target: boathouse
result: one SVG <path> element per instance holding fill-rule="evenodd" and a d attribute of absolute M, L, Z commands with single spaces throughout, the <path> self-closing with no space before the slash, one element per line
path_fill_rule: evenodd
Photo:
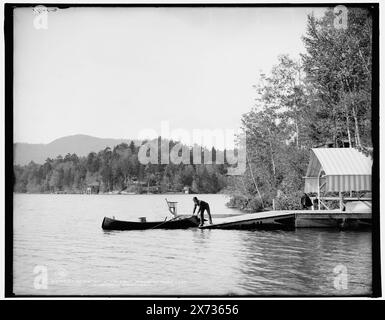
<path fill-rule="evenodd" d="M 305 184 L 304 193 L 316 193 L 316 209 L 324 208 L 329 209 L 324 200 L 330 201 L 337 200 L 340 202 L 340 209 L 343 210 L 343 200 L 371 200 L 356 197 L 352 198 L 352 192 L 365 191 L 372 191 L 372 159 L 356 149 L 352 148 L 316 148 L 312 149 L 305 179 Z M 338 193 L 338 197 L 330 196 L 326 197 L 327 193 Z M 342 192 L 349 192 L 350 197 L 343 198 Z"/>

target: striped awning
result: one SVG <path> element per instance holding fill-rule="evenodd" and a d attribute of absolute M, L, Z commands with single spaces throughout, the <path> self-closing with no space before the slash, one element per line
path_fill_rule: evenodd
<path fill-rule="evenodd" d="M 325 183 L 322 190 L 327 192 L 352 191 L 371 191 L 372 160 L 357 150 L 352 148 L 314 148 L 312 150 L 305 180 L 305 192 L 318 192 L 318 180 L 319 174 L 322 178 L 320 184 Z"/>

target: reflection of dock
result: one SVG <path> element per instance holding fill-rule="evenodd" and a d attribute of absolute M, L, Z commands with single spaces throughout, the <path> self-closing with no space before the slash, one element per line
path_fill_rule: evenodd
<path fill-rule="evenodd" d="M 214 224 L 210 225 L 205 225 L 200 229 L 246 229 L 250 230 L 254 229 L 271 230 L 275 229 L 282 230 L 289 230 L 297 228 L 318 228 L 322 227 L 327 228 L 354 229 L 366 228 L 371 226 L 371 212 L 367 211 L 357 212 L 342 212 L 338 210 L 284 210 L 280 211 L 270 211 L 247 214 L 231 217 L 214 219 Z"/>

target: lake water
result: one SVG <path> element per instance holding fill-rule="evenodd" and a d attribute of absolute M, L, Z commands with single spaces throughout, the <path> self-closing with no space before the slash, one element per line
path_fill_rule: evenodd
<path fill-rule="evenodd" d="M 192 195 L 36 195 L 16 194 L 14 200 L 14 294 L 43 295 L 352 295 L 370 295 L 372 277 L 371 232 L 362 232 L 314 229 L 299 229 L 291 231 L 202 230 L 198 229 L 177 230 L 103 231 L 101 225 L 104 215 L 123 220 L 136 220 L 141 216 L 146 216 L 148 220 L 163 220 L 168 215 L 165 197 L 172 201 L 178 201 L 178 213 L 192 213 Z M 215 214 L 235 214 L 239 212 L 224 205 L 228 199 L 223 195 L 197 195 L 202 199 L 209 202 L 215 223 Z"/>

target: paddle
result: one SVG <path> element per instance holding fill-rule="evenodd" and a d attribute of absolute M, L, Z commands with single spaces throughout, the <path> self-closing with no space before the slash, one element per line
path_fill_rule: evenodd
<path fill-rule="evenodd" d="M 154 229 L 166 223 L 166 222 L 170 222 L 180 217 L 178 216 L 176 216 L 176 217 L 170 220 L 166 220 L 163 222 L 151 228 L 149 228 L 151 229 L 149 230 Z"/>

